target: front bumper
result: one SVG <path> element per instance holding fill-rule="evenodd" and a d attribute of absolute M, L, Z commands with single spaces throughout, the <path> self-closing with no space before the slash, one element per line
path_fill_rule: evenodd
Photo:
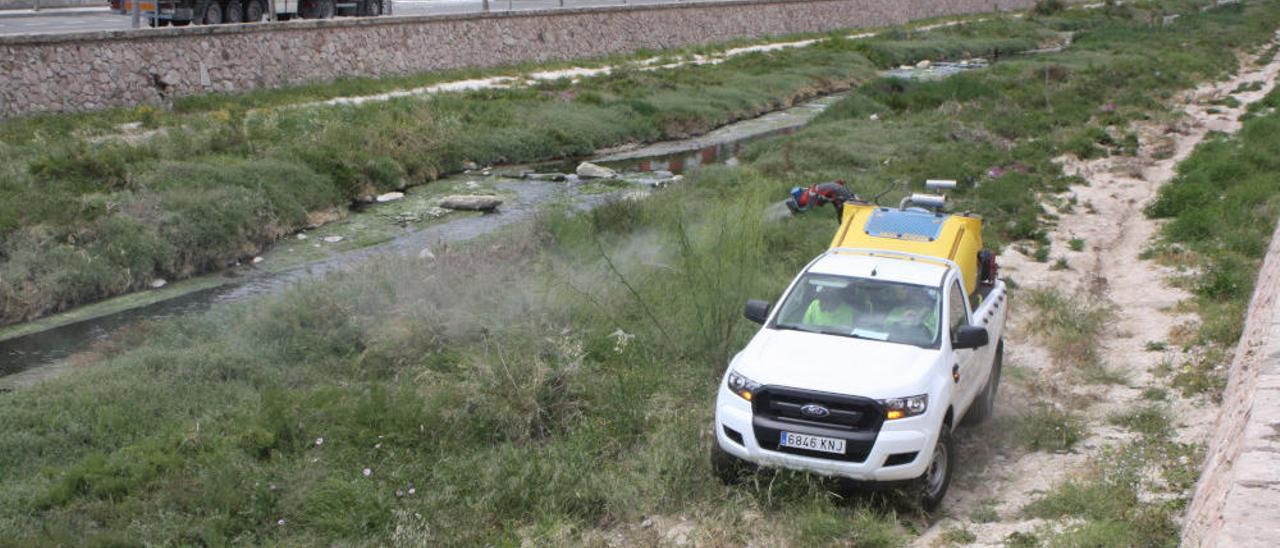
<path fill-rule="evenodd" d="M 781 467 L 871 482 L 893 482 L 915 479 L 926 471 L 937 435 L 936 429 L 928 428 L 930 414 L 885 422 L 877 433 L 842 433 L 800 425 L 775 424 L 754 418 L 750 403 L 722 387 L 717 400 L 715 431 L 717 442 L 723 450 L 736 457 L 758 465 Z M 847 455 L 815 456 L 768 449 L 756 438 L 757 427 L 770 435 L 783 427 L 788 431 L 846 439 Z"/>

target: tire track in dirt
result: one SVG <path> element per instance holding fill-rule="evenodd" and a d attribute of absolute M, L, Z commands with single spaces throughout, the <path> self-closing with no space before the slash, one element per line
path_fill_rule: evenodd
<path fill-rule="evenodd" d="M 976 536 L 976 545 L 1001 545 L 1011 532 L 1031 532 L 1048 524 L 1021 516 L 1021 509 L 1060 482 L 1082 471 L 1086 460 L 1108 448 L 1136 438 L 1135 434 L 1106 423 L 1108 413 L 1142 404 L 1144 388 L 1166 386 L 1151 373 L 1162 360 L 1172 359 L 1177 350 L 1150 351 L 1147 341 L 1166 341 L 1178 326 L 1197 321 L 1194 315 L 1176 312 L 1175 306 L 1190 295 L 1169 282 L 1174 270 L 1138 258 L 1160 226 L 1141 210 L 1176 173 L 1176 168 L 1210 132 L 1234 133 L 1242 126 L 1238 119 L 1249 104 L 1263 98 L 1275 85 L 1280 59 L 1273 59 L 1263 66 L 1242 57 L 1241 70 L 1227 80 L 1204 84 L 1180 96 L 1172 110 L 1181 114 L 1169 122 L 1143 122 L 1129 128 L 1139 134 L 1140 149 L 1136 156 L 1114 156 L 1093 160 L 1059 159 L 1066 174 L 1081 176 L 1088 184 L 1073 187 L 1044 207 L 1060 216 L 1050 233 L 1055 259 L 1039 263 L 1010 247 L 1001 256 L 1002 273 L 1010 276 L 1025 290 L 1035 288 L 1056 289 L 1073 298 L 1096 298 L 1110 303 L 1113 315 L 1099 342 L 1107 367 L 1128 377 L 1127 384 L 1083 384 L 1064 368 L 1055 366 L 1046 347 L 1035 338 L 1034 316 L 1026 305 L 1015 304 L 1011 313 L 1006 362 L 1026 370 L 1029 378 L 1003 386 L 996 419 L 981 427 L 960 429 L 961 467 L 944 504 L 946 515 L 915 541 L 919 547 L 941 544 L 945 530 L 962 527 Z M 1087 420 L 1087 436 L 1069 453 L 1028 452 L 1015 446 L 1007 431 L 1033 399 L 1046 399 L 1081 413 Z M 1169 412 L 1176 442 L 1205 443 L 1216 414 L 1204 411 L 1216 405 L 1201 398 L 1183 398 L 1170 393 Z M 971 514 L 985 504 L 994 510 L 999 520 L 980 524 Z M 1086 249 L 1071 252 L 1066 243 L 1076 237 L 1085 241 Z M 1263 82 L 1260 90 L 1234 91 L 1249 82 Z M 1066 260 L 1069 269 L 1053 269 L 1052 264 L 1058 256 Z M 1240 102 L 1235 106 L 1213 103 L 1229 96 Z M 1073 207 L 1065 207 L 1068 195 L 1076 197 Z"/>

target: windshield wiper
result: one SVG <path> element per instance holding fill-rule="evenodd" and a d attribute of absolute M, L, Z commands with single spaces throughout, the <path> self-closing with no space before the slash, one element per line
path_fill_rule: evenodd
<path fill-rule="evenodd" d="M 793 330 L 812 333 L 825 333 L 821 330 L 807 327 L 797 324 L 780 324 L 780 323 L 773 326 L 777 329 L 784 330 Z"/>
<path fill-rule="evenodd" d="M 809 327 L 797 324 L 775 324 L 775 328 L 783 330 L 793 330 L 811 333 L 854 338 L 868 340 L 879 340 L 874 338 L 858 335 L 849 331 L 838 330 L 834 329 L 825 329 Z"/>

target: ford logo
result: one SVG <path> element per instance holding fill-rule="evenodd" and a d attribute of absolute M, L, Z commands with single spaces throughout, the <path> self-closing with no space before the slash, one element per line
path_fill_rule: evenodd
<path fill-rule="evenodd" d="M 820 418 L 827 417 L 830 413 L 829 409 L 821 405 L 815 404 L 808 404 L 801 407 L 801 413 L 809 417 Z"/>

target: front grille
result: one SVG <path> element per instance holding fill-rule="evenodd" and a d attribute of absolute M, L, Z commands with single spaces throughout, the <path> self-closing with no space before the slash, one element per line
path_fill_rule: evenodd
<path fill-rule="evenodd" d="M 754 434 L 763 449 L 821 458 L 857 462 L 863 462 L 871 450 L 883 422 L 884 412 L 881 404 L 868 398 L 774 386 L 766 386 L 756 391 L 752 397 Z M 779 446 L 780 434 L 784 431 L 844 439 L 846 444 L 845 454 L 826 453 Z M 827 411 L 826 415 L 804 413 L 805 406 L 819 406 Z"/>
<path fill-rule="evenodd" d="M 882 406 L 876 401 L 866 398 L 813 391 L 809 391 L 777 387 L 767 387 L 767 389 L 759 391 L 753 396 L 753 411 L 755 415 L 796 424 L 840 429 L 855 432 L 878 431 L 883 421 L 884 412 Z M 813 405 L 819 406 L 829 413 L 825 416 L 815 416 L 804 413 L 803 408 Z"/>

